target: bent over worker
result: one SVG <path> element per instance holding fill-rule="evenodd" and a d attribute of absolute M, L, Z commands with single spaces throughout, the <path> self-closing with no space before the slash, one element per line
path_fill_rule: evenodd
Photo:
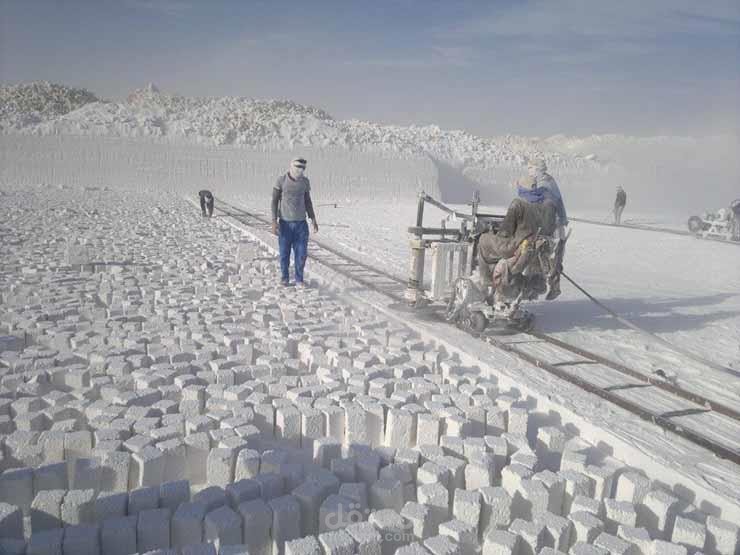
<path fill-rule="evenodd" d="M 199 191 L 200 204 L 202 212 L 202 217 L 212 217 L 214 206 L 214 198 L 212 193 L 208 189 Z"/>
<path fill-rule="evenodd" d="M 318 233 L 318 226 L 310 194 L 310 181 L 304 174 L 307 164 L 306 160 L 302 158 L 297 158 L 291 161 L 289 172 L 278 178 L 273 190 L 271 210 L 272 214 L 272 230 L 279 238 L 279 243 L 281 274 L 281 284 L 285 286 L 289 285 L 289 273 L 291 250 L 294 256 L 295 283 L 297 287 L 304 287 L 304 269 L 307 257 L 307 250 L 309 235 L 307 216 L 312 222 L 313 231 Z"/>

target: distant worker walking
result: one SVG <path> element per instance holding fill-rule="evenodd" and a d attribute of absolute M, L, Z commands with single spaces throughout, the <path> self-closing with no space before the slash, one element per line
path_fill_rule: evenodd
<path fill-rule="evenodd" d="M 294 266 L 296 287 L 304 287 L 304 269 L 307 257 L 309 230 L 306 217 L 312 220 L 313 232 L 318 232 L 318 226 L 310 194 L 310 181 L 304 174 L 307 164 L 306 160 L 302 158 L 297 158 L 291 161 L 289 172 L 278 178 L 273 190 L 271 207 L 272 215 L 272 232 L 279 237 L 279 243 L 281 274 L 281 284 L 285 286 L 289 285 L 289 273 L 291 250 L 294 255 Z"/>
<path fill-rule="evenodd" d="M 214 198 L 212 193 L 208 189 L 199 191 L 200 204 L 202 212 L 202 217 L 212 217 L 214 206 Z"/>
<path fill-rule="evenodd" d="M 621 225 L 622 214 L 626 205 L 627 201 L 627 195 L 625 191 L 621 186 L 617 186 L 617 192 L 613 210 L 614 220 L 614 225 Z"/>

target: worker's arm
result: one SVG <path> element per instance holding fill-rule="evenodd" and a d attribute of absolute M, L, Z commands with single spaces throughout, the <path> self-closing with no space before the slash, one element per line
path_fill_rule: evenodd
<path fill-rule="evenodd" d="M 281 198 L 282 190 L 277 186 L 273 188 L 271 205 L 272 223 L 272 230 L 275 235 L 279 234 L 278 233 L 278 215 L 279 205 Z"/>
<path fill-rule="evenodd" d="M 304 201 L 305 199 L 306 212 L 310 220 L 312 221 L 313 225 L 314 232 L 318 232 L 318 225 L 311 198 L 309 189 L 305 193 Z"/>

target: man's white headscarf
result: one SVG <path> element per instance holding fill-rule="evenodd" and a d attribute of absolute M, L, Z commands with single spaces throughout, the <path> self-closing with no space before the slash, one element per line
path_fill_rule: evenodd
<path fill-rule="evenodd" d="M 291 176 L 295 179 L 302 177 L 305 171 L 307 165 L 307 161 L 303 158 L 296 158 L 291 161 L 289 172 Z"/>
<path fill-rule="evenodd" d="M 531 176 L 536 176 L 540 174 L 545 173 L 547 170 L 546 161 L 545 163 L 544 157 L 537 156 L 532 158 L 528 162 L 528 174 Z"/>

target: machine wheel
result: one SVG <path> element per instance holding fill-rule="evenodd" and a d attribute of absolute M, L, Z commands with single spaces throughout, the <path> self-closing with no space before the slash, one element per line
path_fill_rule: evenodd
<path fill-rule="evenodd" d="M 486 328 L 488 324 L 488 319 L 483 313 L 479 311 L 474 311 L 471 315 L 470 319 L 471 327 L 476 333 L 482 333 Z"/>
<path fill-rule="evenodd" d="M 701 218 L 697 216 L 691 216 L 688 221 L 688 227 L 689 231 L 696 234 L 704 230 L 704 226 L 703 222 Z"/>

